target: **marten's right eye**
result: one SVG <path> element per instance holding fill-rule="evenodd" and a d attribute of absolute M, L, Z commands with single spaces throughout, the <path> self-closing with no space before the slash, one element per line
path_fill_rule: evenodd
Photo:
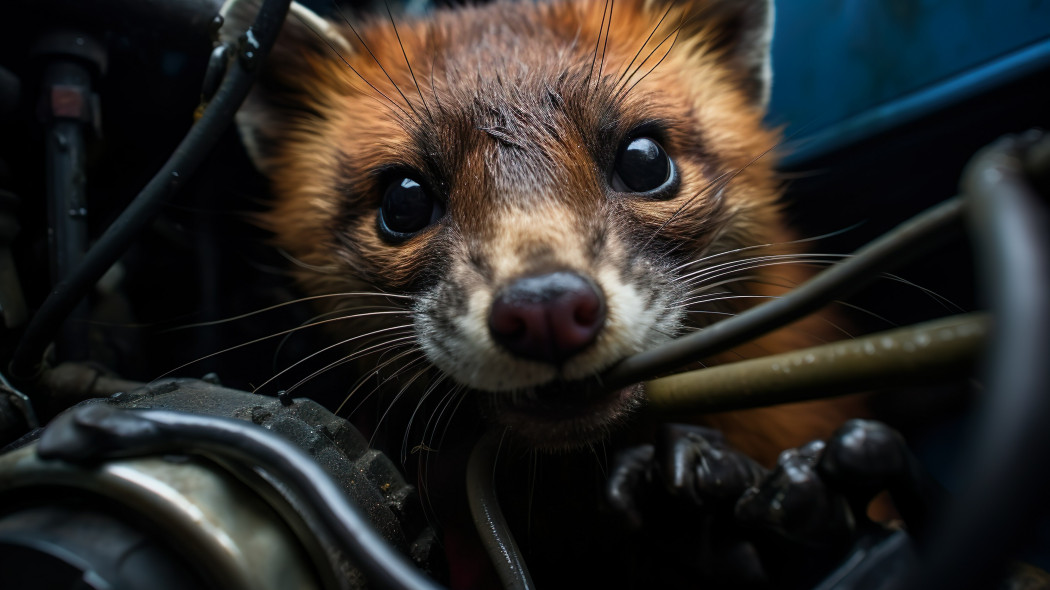
<path fill-rule="evenodd" d="M 396 241 L 408 239 L 438 220 L 443 214 L 443 208 L 440 202 L 431 196 L 419 182 L 407 177 L 399 177 L 390 182 L 385 191 L 379 211 L 378 222 L 379 229 L 388 238 Z"/>

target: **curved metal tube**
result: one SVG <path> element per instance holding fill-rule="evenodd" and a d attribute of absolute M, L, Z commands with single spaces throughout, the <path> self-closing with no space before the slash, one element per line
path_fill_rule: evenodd
<path fill-rule="evenodd" d="M 1008 557 L 1046 511 L 1046 500 L 1050 490 L 1050 471 L 1045 467 L 1050 443 L 1050 313 L 1050 217 L 1046 196 L 1037 194 L 1024 174 L 1026 153 L 1035 143 L 1045 150 L 1050 139 L 1045 135 L 1002 139 L 973 159 L 963 180 L 968 202 L 968 220 L 975 243 L 981 289 L 996 318 L 986 362 L 987 386 L 975 435 L 960 456 L 967 457 L 968 466 L 961 480 L 967 485 L 944 510 L 934 534 L 923 543 L 925 565 L 899 587 L 911 590 L 926 588 L 990 588 Z"/>
<path fill-rule="evenodd" d="M 467 470 L 467 487 L 469 504 L 475 527 L 505 589 L 510 590 L 527 590 L 535 587 L 527 568 L 500 508 L 494 482 L 494 476 L 500 441 L 500 437 L 494 432 L 488 432 L 475 446 L 469 459 Z"/>
<path fill-rule="evenodd" d="M 318 464 L 295 445 L 253 423 L 233 419 L 171 411 L 118 409 L 104 404 L 94 404 L 75 409 L 59 416 L 44 431 L 37 447 L 40 458 L 65 460 L 72 462 L 89 462 L 112 457 L 130 457 L 169 453 L 196 453 L 221 459 L 231 459 L 261 468 L 280 477 L 281 482 L 304 500 L 300 505 L 309 510 L 337 541 L 374 587 L 404 590 L 432 590 L 439 587 L 427 578 L 406 558 L 388 544 L 346 494 Z"/>

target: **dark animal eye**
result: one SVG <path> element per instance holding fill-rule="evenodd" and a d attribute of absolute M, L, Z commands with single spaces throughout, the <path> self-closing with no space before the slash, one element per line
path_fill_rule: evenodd
<path fill-rule="evenodd" d="M 612 183 L 614 189 L 623 192 L 645 193 L 653 191 L 662 187 L 672 181 L 673 166 L 671 160 L 659 143 L 649 137 L 639 137 L 631 140 L 622 147 L 616 158 Z"/>
<path fill-rule="evenodd" d="M 443 206 L 433 198 L 419 182 L 407 177 L 401 177 L 391 182 L 385 191 L 379 212 L 379 228 L 392 239 L 406 239 L 419 232 L 438 220 L 443 215 Z"/>

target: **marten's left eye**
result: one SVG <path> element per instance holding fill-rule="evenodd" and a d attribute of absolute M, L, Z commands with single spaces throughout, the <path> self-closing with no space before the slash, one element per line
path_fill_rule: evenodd
<path fill-rule="evenodd" d="M 612 187 L 619 192 L 649 193 L 670 185 L 674 175 L 674 167 L 669 157 L 658 142 L 648 137 L 638 137 L 626 142 L 617 155 L 614 166 L 614 173 L 612 179 Z"/>
<path fill-rule="evenodd" d="M 438 220 L 444 213 L 441 203 L 430 195 L 420 183 L 408 177 L 400 177 L 390 182 L 385 191 L 379 211 L 378 224 L 380 229 L 389 239 L 396 240 L 408 239 Z"/>

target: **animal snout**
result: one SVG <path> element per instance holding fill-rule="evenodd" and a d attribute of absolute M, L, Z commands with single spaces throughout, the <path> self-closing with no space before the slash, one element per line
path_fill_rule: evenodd
<path fill-rule="evenodd" d="M 489 332 L 495 341 L 516 356 L 556 364 L 561 364 L 590 345 L 597 337 L 606 321 L 606 303 L 600 288 L 589 279 L 573 272 L 556 272 L 517 279 L 499 292 L 492 305 L 489 318 Z"/>

